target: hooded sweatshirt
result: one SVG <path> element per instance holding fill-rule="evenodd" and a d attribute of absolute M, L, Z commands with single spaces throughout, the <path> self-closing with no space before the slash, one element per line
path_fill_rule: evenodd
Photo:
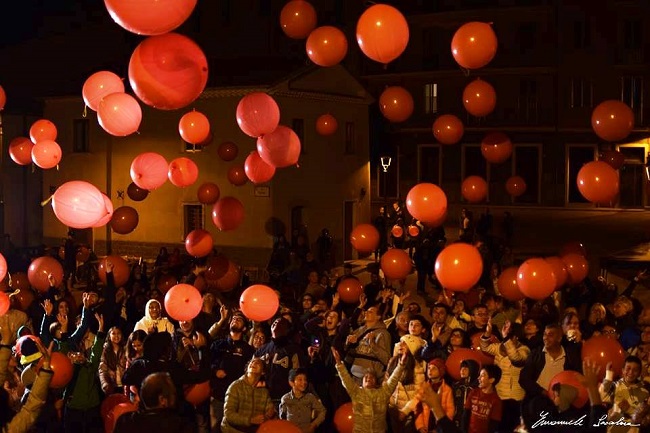
<path fill-rule="evenodd" d="M 146 304 L 145 309 L 145 316 L 136 323 L 134 330 L 140 329 L 149 334 L 149 329 L 152 328 L 156 330 L 156 332 L 168 332 L 172 337 L 174 334 L 174 326 L 167 318 L 162 316 L 162 305 L 161 308 L 161 317 L 155 320 L 151 318 L 149 311 L 149 306 L 153 303 L 157 303 L 160 307 L 160 302 L 154 299 L 150 299 Z"/>

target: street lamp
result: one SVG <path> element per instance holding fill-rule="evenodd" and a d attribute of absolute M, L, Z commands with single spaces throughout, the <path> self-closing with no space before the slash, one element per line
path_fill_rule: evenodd
<path fill-rule="evenodd" d="M 385 212 L 387 213 L 388 192 L 387 191 L 387 173 L 393 159 L 389 156 L 381 156 L 380 159 L 383 171 L 383 196 L 385 203 Z"/>

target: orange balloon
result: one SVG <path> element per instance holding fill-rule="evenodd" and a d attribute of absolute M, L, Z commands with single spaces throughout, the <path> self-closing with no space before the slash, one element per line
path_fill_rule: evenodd
<path fill-rule="evenodd" d="M 31 305 L 35 300 L 35 293 L 31 288 L 27 287 L 28 288 L 21 288 L 18 294 L 11 297 L 11 299 L 15 304 L 15 308 L 21 311 L 26 312 Z M 12 275 L 12 281 L 14 282 L 14 286 L 20 286 L 20 283 L 16 284 L 15 285 L 16 277 L 21 278 L 28 279 L 22 274 L 18 273 Z"/>
<path fill-rule="evenodd" d="M 574 387 L 578 390 L 578 394 L 572 404 L 575 408 L 582 408 L 588 401 L 588 392 L 584 384 L 585 379 L 583 375 L 575 371 L 569 370 L 559 372 L 552 378 L 547 391 L 548 396 L 552 399 L 554 398 L 554 394 L 552 390 L 553 386 L 557 383 L 569 385 Z"/>
<path fill-rule="evenodd" d="M 304 0 L 291 0 L 282 8 L 280 16 L 280 24 L 283 31 L 287 36 L 293 39 L 304 39 L 308 37 L 310 33 L 314 30 L 317 24 L 317 15 L 313 6 L 308 2 Z"/>
<path fill-rule="evenodd" d="M 316 123 L 316 130 L 318 134 L 324 136 L 328 136 L 332 135 L 337 131 L 338 127 L 338 123 L 335 117 L 330 114 L 323 114 L 317 118 Z"/>
<path fill-rule="evenodd" d="M 292 422 L 286 420 L 278 419 L 264 421 L 260 426 L 255 433 L 277 433 L 279 432 L 284 433 L 301 433 L 302 431 L 297 425 Z"/>
<path fill-rule="evenodd" d="M 49 169 L 58 165 L 62 157 L 62 151 L 58 143 L 52 140 L 42 139 L 31 148 L 31 157 L 34 164 L 43 169 Z"/>
<path fill-rule="evenodd" d="M 362 14 L 357 23 L 356 32 L 357 42 L 362 52 L 369 58 L 383 64 L 387 64 L 394 60 L 401 55 L 406 48 L 409 40 L 409 28 L 406 20 L 399 10 L 391 6 L 384 4 L 375 4 L 369 8 Z"/>
<path fill-rule="evenodd" d="M 338 433 L 353 433 L 354 429 L 354 420 L 353 407 L 351 402 L 343 404 L 337 408 L 335 413 L 333 422 L 335 426 Z"/>
<path fill-rule="evenodd" d="M 481 153 L 488 162 L 493 163 L 503 163 L 511 156 L 513 149 L 512 142 L 506 134 L 499 132 L 493 132 L 487 134 L 483 139 L 481 145 Z"/>
<path fill-rule="evenodd" d="M 118 25 L 131 32 L 140 35 L 158 35 L 170 32 L 178 27 L 186 21 L 192 13 L 198 0 L 105 0 L 105 5 L 111 17 Z"/>
<path fill-rule="evenodd" d="M 416 219 L 425 224 L 439 224 L 443 219 L 447 211 L 447 199 L 443 190 L 435 184 L 427 183 L 420 183 L 411 188 L 406 198 L 406 206 L 409 213 Z"/>
<path fill-rule="evenodd" d="M 615 376 L 619 376 L 623 368 L 625 358 L 627 354 L 617 339 L 607 336 L 601 335 L 599 336 L 594 336 L 583 342 L 582 349 L 582 359 L 591 359 L 600 369 L 599 375 L 601 380 L 605 375 L 607 364 L 611 361 Z"/>
<path fill-rule="evenodd" d="M 567 268 L 565 264 L 561 258 L 556 256 L 555 256 L 545 258 L 545 260 L 552 268 L 554 274 L 556 278 L 556 290 L 564 286 L 568 279 L 568 275 Z"/>
<path fill-rule="evenodd" d="M 279 297 L 273 289 L 265 285 L 257 284 L 249 287 L 241 294 L 239 303 L 241 310 L 248 319 L 255 321 L 266 321 L 275 315 L 279 306 Z"/>
<path fill-rule="evenodd" d="M 593 131 L 603 140 L 613 142 L 625 139 L 630 133 L 634 127 L 634 114 L 630 107 L 622 101 L 616 100 L 606 100 L 595 107 L 592 113 L 591 122 Z"/>
<path fill-rule="evenodd" d="M 28 138 L 24 137 L 16 137 L 10 142 L 9 147 L 9 154 L 11 158 L 16 164 L 21 165 L 27 165 L 31 164 L 32 160 L 31 153 L 34 145 Z"/>
<path fill-rule="evenodd" d="M 501 296 L 511 301 L 518 301 L 524 299 L 525 295 L 520 290 L 517 283 L 517 275 L 518 267 L 515 266 L 506 268 L 502 271 L 498 278 L 497 283 L 498 290 Z"/>
<path fill-rule="evenodd" d="M 110 261 L 113 266 L 113 274 L 115 286 L 119 288 L 128 282 L 130 275 L 130 268 L 126 260 L 117 255 L 110 255 L 100 260 L 98 267 L 98 276 L 100 280 L 104 285 L 107 284 L 106 269 L 106 262 Z"/>
<path fill-rule="evenodd" d="M 221 254 L 208 259 L 208 266 L 204 274 L 206 280 L 209 286 L 213 287 L 222 292 L 227 292 L 233 289 L 239 285 L 241 278 L 241 273 L 238 265 Z"/>
<path fill-rule="evenodd" d="M 495 56 L 497 49 L 497 38 L 490 24 L 481 22 L 468 22 L 460 27 L 454 34 L 451 44 L 451 49 L 453 57 L 460 66 L 467 69 L 477 69 L 487 65 Z"/>
<path fill-rule="evenodd" d="M 273 132 L 262 136 L 257 139 L 257 150 L 262 160 L 268 164 L 277 168 L 282 168 L 296 165 L 300 156 L 301 150 L 301 144 L 300 139 L 296 133 L 290 128 L 280 124 Z"/>
<path fill-rule="evenodd" d="M 31 125 L 29 132 L 31 141 L 36 144 L 37 143 L 44 140 L 55 141 L 57 136 L 57 129 L 55 125 L 50 121 L 46 119 L 41 119 L 36 121 Z"/>
<path fill-rule="evenodd" d="M 204 257 L 211 253 L 213 248 L 213 239 L 211 235 L 207 230 L 200 229 L 196 229 L 187 234 L 185 241 L 185 248 L 190 255 L 196 257 Z"/>
<path fill-rule="evenodd" d="M 232 142 L 224 142 L 220 144 L 217 152 L 220 158 L 224 161 L 232 161 L 237 157 L 238 153 L 238 148 L 236 144 Z"/>
<path fill-rule="evenodd" d="M 486 81 L 477 78 L 466 86 L 463 92 L 463 103 L 466 110 L 471 114 L 477 117 L 483 117 L 492 113 L 496 105 L 496 93 L 494 87 Z"/>
<path fill-rule="evenodd" d="M 54 373 L 51 379 L 49 387 L 52 388 L 61 388 L 69 383 L 73 376 L 73 366 L 68 356 L 59 352 L 53 352 L 51 355 L 50 364 L 50 368 Z"/>
<path fill-rule="evenodd" d="M 4 109 L 6 102 L 6 94 L 2 86 L 0 86 L 0 111 Z"/>
<path fill-rule="evenodd" d="M 565 266 L 567 271 L 568 277 L 568 283 L 572 285 L 578 284 L 584 280 L 587 276 L 589 271 L 589 267 L 588 263 L 586 259 L 583 255 L 575 253 L 564 255 L 561 259 Z"/>
<path fill-rule="evenodd" d="M 476 361 L 478 363 L 479 367 L 482 366 L 482 362 L 485 358 L 481 356 L 481 352 L 467 348 L 460 348 L 452 351 L 448 357 L 445 363 L 446 370 L 449 375 L 456 380 L 460 380 L 460 365 L 462 361 L 469 359 Z"/>
<path fill-rule="evenodd" d="M 245 213 L 244 207 L 238 199 L 228 196 L 230 197 L 224 197 L 220 199 L 214 204 L 212 212 L 212 220 L 219 230 L 224 231 L 234 230 L 240 226 L 244 219 Z"/>
<path fill-rule="evenodd" d="M 435 263 L 435 273 L 438 280 L 444 289 L 464 292 L 470 290 L 480 279 L 483 269 L 483 263 L 480 253 L 477 248 L 472 245 L 460 242 L 449 245 L 442 250 L 438 256 Z"/>
<path fill-rule="evenodd" d="M 621 168 L 625 162 L 625 156 L 620 152 L 612 150 L 606 150 L 599 156 L 599 160 L 606 162 L 616 170 Z"/>
<path fill-rule="evenodd" d="M 392 236 L 396 238 L 400 238 L 403 236 L 404 232 L 403 228 L 399 225 L 398 226 L 397 224 L 392 227 L 391 232 Z"/>
<path fill-rule="evenodd" d="M 197 197 L 200 203 L 205 204 L 214 204 L 218 200 L 220 195 L 220 191 L 219 187 L 215 184 L 210 182 L 205 182 L 198 188 L 197 193 Z"/>
<path fill-rule="evenodd" d="M 275 176 L 276 168 L 268 164 L 260 157 L 259 153 L 256 150 L 251 152 L 245 161 L 244 166 L 245 176 L 255 184 L 259 184 L 268 182 Z"/>
<path fill-rule="evenodd" d="M 464 126 L 460 119 L 457 116 L 449 114 L 445 114 L 438 117 L 434 122 L 432 128 L 434 136 L 441 144 L 448 145 L 452 145 L 458 143 L 461 139 L 464 133 Z"/>
<path fill-rule="evenodd" d="M 362 283 L 356 278 L 343 278 L 339 283 L 337 287 L 337 292 L 339 293 L 341 301 L 348 303 L 355 303 L 359 301 L 359 296 L 363 293 L 364 289 Z"/>
<path fill-rule="evenodd" d="M 182 116 L 179 122 L 179 133 L 182 139 L 188 143 L 193 144 L 200 144 L 208 138 L 210 131 L 210 124 L 208 118 L 204 114 L 197 111 L 191 111 Z"/>
<path fill-rule="evenodd" d="M 171 318 L 180 321 L 188 321 L 193 319 L 200 313 L 202 306 L 202 297 L 200 292 L 192 285 L 181 283 L 172 287 L 166 292 L 164 300 L 165 310 Z"/>
<path fill-rule="evenodd" d="M 517 274 L 517 282 L 521 291 L 526 297 L 537 300 L 543 300 L 553 293 L 557 284 L 557 279 L 553 272 L 553 268 L 543 258 L 534 258 L 526 260 L 518 269 Z"/>
<path fill-rule="evenodd" d="M 385 89 L 380 96 L 379 101 L 379 107 L 384 117 L 392 122 L 402 122 L 406 120 L 412 115 L 414 108 L 414 103 L 412 95 L 404 88 L 400 86 L 392 86 Z"/>
<path fill-rule="evenodd" d="M 229 182 L 235 186 L 241 186 L 246 184 L 248 180 L 245 170 L 243 165 L 238 164 L 230 167 L 228 171 L 227 175 Z"/>
<path fill-rule="evenodd" d="M 33 260 L 28 269 L 27 274 L 29 282 L 35 289 L 42 293 L 46 293 L 50 289 L 50 284 L 48 279 L 49 275 L 53 275 L 55 288 L 59 286 L 63 280 L 64 275 L 61 263 L 55 258 L 48 256 L 42 256 Z"/>
<path fill-rule="evenodd" d="M 420 232 L 420 230 L 418 226 L 414 225 L 410 225 L 408 228 L 408 230 L 409 236 L 414 237 L 415 237 L 419 236 Z"/>
<path fill-rule="evenodd" d="M 584 165 L 579 171 L 576 179 L 578 188 L 583 197 L 594 204 L 606 205 L 613 206 L 612 202 L 619 193 L 619 177 L 618 172 L 605 162 L 601 161 L 593 161 Z"/>
<path fill-rule="evenodd" d="M 380 265 L 385 277 L 390 280 L 401 280 L 407 277 L 412 272 L 412 261 L 406 252 L 400 249 L 394 248 L 388 250 L 381 258 Z"/>
<path fill-rule="evenodd" d="M 129 401 L 125 403 L 120 403 L 115 406 L 108 415 L 104 421 L 105 433 L 114 433 L 115 426 L 119 418 L 123 415 L 130 412 L 135 412 L 138 410 L 138 406 Z"/>
<path fill-rule="evenodd" d="M 121 403 L 125 403 L 130 402 L 129 398 L 123 394 L 111 394 L 104 399 L 101 404 L 100 409 L 100 417 L 104 418 L 111 412 L 114 407 Z"/>
<path fill-rule="evenodd" d="M 578 241 L 571 241 L 563 245 L 558 256 L 562 257 L 569 254 L 574 253 L 580 254 L 584 257 L 587 257 L 587 253 L 584 244 Z"/>
<path fill-rule="evenodd" d="M 172 184 L 178 187 L 186 187 L 195 183 L 198 178 L 199 172 L 198 167 L 195 162 L 188 158 L 184 157 L 174 159 L 170 162 L 168 172 L 168 178 Z"/>
<path fill-rule="evenodd" d="M 345 34 L 337 28 L 332 26 L 323 26 L 317 28 L 310 33 L 306 43 L 306 51 L 309 58 L 316 64 L 323 67 L 330 67 L 339 64 L 346 56 L 348 49 L 348 43 Z"/>
<path fill-rule="evenodd" d="M 369 253 L 373 252 L 378 248 L 380 240 L 380 234 L 376 227 L 371 224 L 358 224 L 352 231 L 350 235 L 350 241 L 353 248 L 361 253 Z"/>
<path fill-rule="evenodd" d="M 510 177 L 506 182 L 506 192 L 513 197 L 517 197 L 522 195 L 526 192 L 527 186 L 525 181 L 522 177 L 514 175 Z"/>
<path fill-rule="evenodd" d="M 483 332 L 477 332 L 470 336 L 471 348 L 475 351 L 479 353 L 478 358 L 481 360 L 480 363 L 482 366 L 487 365 L 492 365 L 494 362 L 494 356 L 481 351 L 480 347 L 480 343 Z M 489 343 L 499 343 L 500 341 L 493 333 L 489 339 Z"/>
<path fill-rule="evenodd" d="M 483 178 L 479 176 L 469 176 L 463 181 L 461 189 L 462 195 L 468 202 L 473 203 L 478 203 L 483 201 L 486 199 L 488 190 L 487 182 Z"/>

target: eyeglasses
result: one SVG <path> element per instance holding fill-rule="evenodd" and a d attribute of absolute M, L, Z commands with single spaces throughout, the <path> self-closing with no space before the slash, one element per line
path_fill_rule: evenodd
<path fill-rule="evenodd" d="M 600 332 L 603 334 L 608 335 L 612 335 L 616 334 L 616 330 L 604 330 Z"/>

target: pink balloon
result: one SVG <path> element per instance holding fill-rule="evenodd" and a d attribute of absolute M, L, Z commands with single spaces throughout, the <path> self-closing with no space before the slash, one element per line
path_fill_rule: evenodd
<path fill-rule="evenodd" d="M 132 162 L 130 169 L 130 175 L 133 182 L 139 187 L 151 191 L 156 189 L 163 185 L 167 180 L 169 165 L 165 158 L 160 154 L 152 152 L 146 152 L 137 156 Z"/>
<path fill-rule="evenodd" d="M 57 166 L 61 160 L 62 156 L 62 152 L 60 146 L 55 141 L 49 140 L 41 140 L 32 147 L 31 154 L 34 164 L 43 169 L 49 169 Z"/>
<path fill-rule="evenodd" d="M 172 110 L 184 107 L 196 99 L 203 91 L 206 85 L 208 76 L 208 66 L 206 56 L 198 45 L 188 37 L 174 33 L 169 33 L 161 35 L 149 37 L 138 45 L 131 56 L 128 73 L 131 86 L 138 98 L 147 105 L 164 110 Z"/>
<path fill-rule="evenodd" d="M 83 86 L 82 90 L 82 94 L 85 104 L 92 110 L 97 111 L 101 99 L 113 93 L 124 93 L 125 91 L 124 83 L 120 77 L 114 73 L 109 71 L 99 71 L 88 77 Z"/>
<path fill-rule="evenodd" d="M 1 253 L 0 255 L 0 281 L 4 280 L 5 277 L 7 273 L 7 263 L 5 258 Z"/>
<path fill-rule="evenodd" d="M 164 300 L 165 309 L 169 316 L 176 320 L 183 321 L 187 321 L 191 320 L 197 316 L 201 310 L 202 306 L 202 298 L 201 294 L 194 286 L 187 284 L 177 284 L 167 291 Z"/>
<path fill-rule="evenodd" d="M 288 167 L 297 164 L 301 150 L 301 145 L 300 140 L 296 133 L 291 129 L 280 124 L 274 131 L 269 134 L 264 135 L 258 138 L 257 143 L 257 150 L 262 160 L 268 164 L 278 168 Z"/>
<path fill-rule="evenodd" d="M 108 214 L 103 194 L 93 185 L 84 181 L 69 181 L 58 187 L 52 197 L 52 207 L 57 218 L 64 224 L 70 227 L 81 229 L 91 227 Z"/>
<path fill-rule="evenodd" d="M 23 165 L 29 165 L 32 161 L 31 156 L 31 152 L 34 145 L 31 140 L 25 137 L 16 137 L 10 142 L 9 147 L 9 153 L 11 158 L 16 164 Z"/>
<path fill-rule="evenodd" d="M 40 119 L 33 123 L 30 129 L 30 138 L 33 143 L 37 143 L 43 140 L 49 140 L 54 141 L 57 137 L 57 129 L 55 125 L 50 121 L 46 119 Z"/>
<path fill-rule="evenodd" d="M 237 229 L 244 219 L 245 213 L 244 207 L 240 201 L 233 197 L 223 197 L 214 204 L 212 212 L 212 219 L 217 228 L 222 231 L 227 231 Z"/>
<path fill-rule="evenodd" d="M 237 122 L 241 130 L 247 135 L 256 138 L 272 132 L 277 128 L 280 120 L 280 110 L 278 105 L 274 99 L 266 93 L 260 92 L 253 92 L 243 97 L 238 104 L 236 111 L 236 116 Z"/>
<path fill-rule="evenodd" d="M 109 223 L 113 215 L 114 208 L 112 203 L 109 197 L 102 193 L 103 198 L 107 213 L 107 214 L 94 224 L 91 227 L 96 228 L 102 227 Z"/>
<path fill-rule="evenodd" d="M 168 177 L 172 184 L 178 187 L 186 187 L 192 185 L 198 178 L 199 171 L 197 166 L 191 159 L 184 157 L 173 159 L 169 164 Z"/>
<path fill-rule="evenodd" d="M 183 24 L 192 13 L 198 0 L 105 0 L 105 5 L 112 19 L 123 28 L 133 33 L 141 35 L 158 35 L 170 32 Z"/>
<path fill-rule="evenodd" d="M 274 166 L 268 164 L 262 159 L 257 151 L 252 151 L 246 159 L 244 165 L 244 169 L 247 177 L 255 184 L 261 184 L 270 181 L 274 176 L 276 169 Z"/>
<path fill-rule="evenodd" d="M 100 101 L 97 112 L 99 125 L 108 133 L 115 136 L 126 136 L 137 131 L 140 125 L 142 118 L 142 111 L 140 105 L 134 97 L 125 93 L 113 93 L 106 96 Z"/>

